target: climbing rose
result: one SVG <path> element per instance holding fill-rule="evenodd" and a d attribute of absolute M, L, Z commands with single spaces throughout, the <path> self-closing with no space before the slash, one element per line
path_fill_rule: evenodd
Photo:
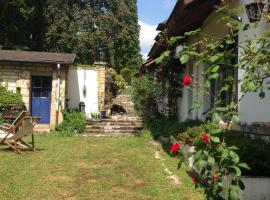
<path fill-rule="evenodd" d="M 178 143 L 176 143 L 172 145 L 171 150 L 173 153 L 177 153 L 180 149 L 181 145 Z"/>
<path fill-rule="evenodd" d="M 183 84 L 185 86 L 187 86 L 191 84 L 192 80 L 191 76 L 188 74 L 184 77 Z"/>
<path fill-rule="evenodd" d="M 210 138 L 208 134 L 204 134 L 202 137 L 202 140 L 205 142 L 209 143 L 210 142 Z"/>
<path fill-rule="evenodd" d="M 198 178 L 195 176 L 192 177 L 192 182 L 195 184 L 199 183 L 198 182 Z"/>

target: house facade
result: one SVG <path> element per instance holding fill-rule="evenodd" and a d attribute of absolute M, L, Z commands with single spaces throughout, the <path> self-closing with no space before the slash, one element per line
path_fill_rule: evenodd
<path fill-rule="evenodd" d="M 240 16 L 228 15 L 227 13 L 217 12 L 214 6 L 218 6 L 221 2 L 217 0 L 184 0 L 177 2 L 173 11 L 167 21 L 160 23 L 157 29 L 160 31 L 159 35 L 164 35 L 168 39 L 174 36 L 181 36 L 186 32 L 199 28 L 207 35 L 219 38 L 223 38 L 228 34 L 230 30 L 222 18 L 227 15 L 237 20 L 241 19 L 243 24 L 249 23 L 248 17 L 246 11 L 242 12 Z M 269 124 L 270 120 L 270 93 L 266 91 L 266 95 L 264 99 L 260 99 L 255 91 L 247 94 L 239 103 L 238 112 L 240 119 L 242 125 L 263 124 Z M 178 116 L 180 121 L 184 121 L 188 119 L 197 119 L 205 121 L 207 116 L 203 114 L 211 107 L 212 101 L 210 96 L 199 90 L 194 92 L 184 87 L 182 90 L 182 96 L 177 99 L 177 106 Z M 242 53 L 240 49 L 237 49 L 238 43 L 244 47 L 246 38 L 251 39 L 257 37 L 270 27 L 268 23 L 261 19 L 256 28 L 253 28 L 247 31 L 241 31 L 234 45 L 237 56 L 233 62 L 237 62 Z M 156 37 L 156 41 L 148 55 L 149 57 L 146 63 L 142 66 L 141 71 L 154 70 L 159 67 L 154 61 L 160 56 L 161 52 L 166 51 L 166 45 L 159 38 L 161 37 Z M 201 65 L 195 67 L 196 60 L 191 59 L 185 66 L 181 66 L 184 70 L 183 74 L 189 73 L 193 75 L 194 79 L 198 80 L 200 85 L 204 85 L 205 81 L 202 74 L 208 66 Z M 236 82 L 243 77 L 245 71 L 240 70 L 232 72 L 235 78 L 235 86 L 236 88 L 233 95 L 235 100 L 238 101 L 242 96 L 241 89 L 240 91 L 241 85 Z M 236 0 L 232 2 L 231 6 L 236 8 L 240 6 L 244 6 L 255 1 L 249 0 L 244 1 Z M 190 109 L 194 101 L 199 101 L 203 103 L 200 108 L 190 113 Z M 192 36 L 183 42 L 188 44 L 192 44 L 200 39 Z M 174 51 L 178 52 L 181 51 L 181 43 Z M 217 86 L 217 82 L 213 89 Z"/>
<path fill-rule="evenodd" d="M 101 67 L 93 72 L 89 72 L 88 68 L 83 70 L 86 74 L 83 78 L 81 77 L 82 71 L 81 67 L 71 66 L 75 58 L 75 54 L 52 53 L 42 52 L 16 51 L 0 50 L 0 78 L 1 84 L 6 86 L 8 90 L 21 93 L 25 105 L 30 114 L 34 116 L 40 116 L 41 118 L 40 124 L 52 129 L 63 120 L 62 111 L 68 108 L 78 108 L 79 103 L 84 101 L 85 105 L 88 110 L 94 110 L 98 111 L 99 98 L 102 99 L 103 97 L 100 93 L 105 90 L 105 68 Z M 92 96 L 90 98 L 86 98 L 81 95 L 83 89 L 81 84 L 84 80 L 85 87 L 89 85 L 88 89 L 86 88 L 88 96 Z M 88 75 L 92 73 L 94 75 Z M 89 115 L 89 112 L 85 114 Z"/>

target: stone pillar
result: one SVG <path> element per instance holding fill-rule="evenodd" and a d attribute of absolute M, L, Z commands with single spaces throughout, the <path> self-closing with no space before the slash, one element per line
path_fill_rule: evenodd
<path fill-rule="evenodd" d="M 98 89 L 98 97 L 99 111 L 104 110 L 105 108 L 105 88 L 106 72 L 106 63 L 104 62 L 95 62 L 94 65 L 97 73 Z"/>

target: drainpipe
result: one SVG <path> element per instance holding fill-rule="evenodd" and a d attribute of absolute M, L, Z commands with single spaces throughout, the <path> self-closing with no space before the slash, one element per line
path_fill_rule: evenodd
<path fill-rule="evenodd" d="M 60 64 L 57 64 L 57 87 L 56 102 L 56 115 L 55 124 L 58 125 L 59 119 L 59 103 L 60 99 L 59 101 L 60 97 L 60 67 L 61 69 Z"/>

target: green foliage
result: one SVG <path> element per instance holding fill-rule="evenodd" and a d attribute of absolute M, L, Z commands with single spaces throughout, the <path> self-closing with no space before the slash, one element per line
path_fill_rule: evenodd
<path fill-rule="evenodd" d="M 127 84 L 123 77 L 119 74 L 112 68 L 107 68 L 106 71 L 105 91 L 105 105 L 112 103 L 113 98 L 114 98 L 118 95 L 121 90 L 125 90 L 124 89 Z"/>
<path fill-rule="evenodd" d="M 203 135 L 210 132 L 215 129 L 217 129 L 217 127 L 215 125 L 211 124 L 199 124 L 198 126 L 189 127 L 186 131 L 178 132 L 178 139 L 186 144 L 190 145 L 191 146 L 199 146 L 202 144 L 202 140 L 201 140 Z"/>
<path fill-rule="evenodd" d="M 155 99 L 157 96 L 157 91 L 160 87 L 155 87 L 158 85 L 155 85 L 153 80 L 150 76 L 146 75 L 138 78 L 134 78 L 132 85 L 132 93 L 134 105 L 135 109 L 140 112 L 143 116 L 147 116 L 152 114 L 150 113 L 155 113 L 157 110 Z"/>
<path fill-rule="evenodd" d="M 74 134 L 79 134 L 81 133 L 85 130 L 86 126 L 86 119 L 83 113 L 80 112 L 76 110 L 69 110 L 63 112 L 63 122 L 59 125 L 56 127 L 56 131 L 57 131 L 63 134 L 73 135 Z"/>
<path fill-rule="evenodd" d="M 0 113 L 4 113 L 4 112 L 13 110 L 16 111 L 20 111 L 24 109 L 26 109 L 25 108 L 24 104 L 22 100 L 22 96 L 18 93 L 13 93 L 12 91 L 8 91 L 5 86 L 0 85 Z"/>
<path fill-rule="evenodd" d="M 105 0 L 101 1 L 85 0 L 84 1 L 62 0 L 55 1 L 53 0 L 40 1 L 28 0 L 2 0 L 0 4 L 0 48 L 7 49 L 18 49 L 42 51 L 77 53 L 76 62 L 83 64 L 92 64 L 97 58 L 97 49 L 101 47 L 104 51 L 105 55 L 105 61 L 111 66 L 119 71 L 126 66 L 130 68 L 135 69 L 141 65 L 142 59 L 139 53 L 139 29 L 137 11 L 137 0 L 132 0 L 128 1 L 124 0 Z M 94 28 L 94 22 L 97 26 L 97 29 Z"/>
<path fill-rule="evenodd" d="M 269 143 L 263 141 L 262 139 L 258 138 L 252 139 L 248 136 L 240 133 L 234 132 L 230 132 L 224 136 L 227 144 L 238 147 L 236 151 L 240 158 L 242 162 L 247 163 L 251 169 L 249 170 L 243 169 L 242 171 L 242 175 L 247 176 L 266 176 L 270 177 L 270 173 L 269 169 L 270 163 L 270 147 Z"/>
<path fill-rule="evenodd" d="M 131 69 L 127 68 L 124 68 L 120 70 L 120 73 L 121 75 L 128 84 L 130 85 L 132 80 L 133 75 L 133 71 Z"/>

